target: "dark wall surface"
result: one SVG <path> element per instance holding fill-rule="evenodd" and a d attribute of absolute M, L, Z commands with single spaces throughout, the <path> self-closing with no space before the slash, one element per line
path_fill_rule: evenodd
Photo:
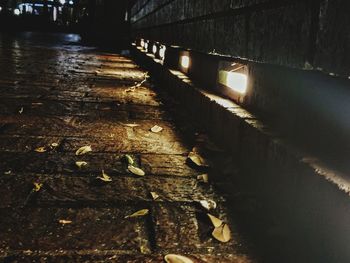
<path fill-rule="evenodd" d="M 350 0 L 299 0 L 293 1 L 281 0 L 277 1 L 269 0 L 138 0 L 132 8 L 131 19 L 134 36 L 136 36 L 206 52 L 211 52 L 243 58 L 250 60 L 300 68 L 308 68 L 321 69 L 328 73 L 334 73 L 348 77 L 350 71 L 349 42 L 350 34 Z"/>
<path fill-rule="evenodd" d="M 204 82 L 213 88 L 216 84 L 208 81 L 209 72 L 218 72 L 208 67 L 214 63 L 209 62 L 209 56 L 204 55 L 202 60 L 197 59 L 199 53 L 220 54 L 242 62 L 249 65 L 249 79 L 247 92 L 240 104 L 256 115 L 283 137 L 289 138 L 305 150 L 317 155 L 349 173 L 350 165 L 347 158 L 350 153 L 349 122 L 350 102 L 350 60 L 349 56 L 350 20 L 350 0 L 344 0 L 185 0 L 138 0 L 131 9 L 132 34 L 136 38 L 142 38 L 197 51 L 192 53 L 192 68 L 189 73 L 192 79 Z"/>

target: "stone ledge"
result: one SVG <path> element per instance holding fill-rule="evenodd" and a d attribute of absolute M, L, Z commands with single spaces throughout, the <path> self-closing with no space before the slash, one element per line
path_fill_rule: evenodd
<path fill-rule="evenodd" d="M 174 70 L 170 70 L 135 48 L 133 54 L 159 81 L 185 108 L 193 119 L 197 120 L 199 125 L 205 128 L 217 144 L 231 152 L 236 160 L 241 174 L 240 183 L 250 191 L 255 193 L 264 207 L 264 211 L 289 229 L 299 229 L 295 232 L 311 236 L 316 242 L 313 246 L 321 245 L 326 249 L 320 253 L 328 259 L 344 263 L 350 256 L 350 228 L 345 219 L 350 217 L 350 210 L 349 193 L 350 183 L 345 175 L 325 166 L 317 159 L 299 151 L 271 131 L 251 114 L 232 102 L 209 92 L 199 89 L 182 73 Z"/>

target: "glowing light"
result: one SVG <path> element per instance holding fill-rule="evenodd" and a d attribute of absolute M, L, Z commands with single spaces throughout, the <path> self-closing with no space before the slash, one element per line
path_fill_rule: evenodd
<path fill-rule="evenodd" d="M 20 16 L 20 10 L 18 9 L 14 9 L 14 12 L 13 10 L 14 15 L 18 16 L 19 14 Z"/>
<path fill-rule="evenodd" d="M 0 5 L 0 11 L 2 11 L 2 7 Z"/>
<path fill-rule="evenodd" d="M 145 40 L 141 39 L 140 42 L 141 47 L 144 47 L 145 42 L 143 41 Z"/>
<path fill-rule="evenodd" d="M 157 46 L 154 44 L 152 48 L 152 51 L 155 55 L 157 52 Z"/>
<path fill-rule="evenodd" d="M 57 19 L 57 9 L 55 6 L 53 9 L 53 21 L 56 21 Z"/>
<path fill-rule="evenodd" d="M 247 89 L 247 85 L 248 79 L 246 74 L 241 73 L 226 71 L 221 70 L 220 72 L 219 70 L 219 83 L 223 84 L 224 85 L 241 94 L 245 94 Z"/>
<path fill-rule="evenodd" d="M 148 42 L 145 42 L 144 44 L 144 48 L 148 53 Z"/>
<path fill-rule="evenodd" d="M 165 58 L 165 54 L 166 48 L 165 46 L 161 46 L 159 49 L 159 56 L 162 60 L 163 59 Z"/>
<path fill-rule="evenodd" d="M 75 3 L 73 1 L 69 1 L 69 4 L 72 5 Z"/>
<path fill-rule="evenodd" d="M 66 1 L 64 0 L 59 0 L 60 4 L 63 5 L 64 5 Z"/>
<path fill-rule="evenodd" d="M 183 55 L 185 56 L 181 56 L 180 61 L 181 67 L 185 69 L 188 69 L 190 64 L 190 60 L 189 56 Z"/>

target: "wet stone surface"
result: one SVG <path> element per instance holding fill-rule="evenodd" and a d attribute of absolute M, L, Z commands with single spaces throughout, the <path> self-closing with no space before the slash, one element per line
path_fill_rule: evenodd
<path fill-rule="evenodd" d="M 196 143 L 194 134 L 185 134 L 186 118 L 175 116 L 166 99 L 148 80 L 138 87 L 133 87 L 146 78 L 147 73 L 129 58 L 117 54 L 101 52 L 94 48 L 61 42 L 69 36 L 61 35 L 54 36 L 54 44 L 45 42 L 45 37 L 34 40 L 25 37 L 0 35 L 0 261 L 15 262 L 164 262 L 164 254 L 175 253 L 186 255 L 195 262 L 252 262 L 235 222 L 228 214 L 225 198 L 209 183 L 200 182 L 196 176 L 212 171 L 208 168 L 199 168 L 189 163 L 187 156 Z M 207 212 L 198 202 L 204 200 L 215 200 L 218 206 L 213 213 L 229 224 L 232 232 L 232 240 L 222 244 L 211 236 L 213 228 L 207 216 Z M 145 171 L 146 176 L 137 176 L 128 170 L 124 154 L 129 154 L 134 161 L 134 165 Z M 90 145 L 93 151 L 76 157 L 76 149 Z M 148 214 L 133 218 L 126 217 L 141 209 L 148 209 Z M 102 169 L 113 181 L 105 182 L 95 178 L 102 175 Z M 164 129 L 157 134 L 149 130 L 156 124 Z M 220 160 L 221 152 L 207 157 L 212 161 Z M 87 162 L 86 166 L 79 168 L 76 164 L 77 160 Z"/>

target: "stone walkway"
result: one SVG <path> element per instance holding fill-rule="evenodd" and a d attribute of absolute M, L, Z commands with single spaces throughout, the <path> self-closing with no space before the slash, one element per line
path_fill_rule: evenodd
<path fill-rule="evenodd" d="M 211 184 L 200 182 L 196 177 L 207 172 L 208 168 L 196 167 L 187 160 L 188 154 L 196 144 L 196 136 L 187 134 L 181 126 L 186 120 L 173 115 L 168 111 L 164 101 L 146 78 L 147 73 L 136 65 L 129 57 L 99 51 L 70 42 L 76 35 L 56 35 L 48 42 L 44 36 L 28 34 L 20 37 L 0 36 L 0 250 L 0 260 L 10 262 L 162 262 L 165 255 L 171 253 L 185 255 L 195 262 L 253 262 L 241 240 L 236 224 L 228 215 L 224 196 L 217 192 Z M 221 243 L 212 237 L 213 226 L 206 215 L 207 211 L 198 203 L 203 200 L 216 200 L 217 208 L 210 212 L 229 224 L 233 237 L 228 243 Z M 134 166 L 141 168 L 147 175 L 139 177 L 128 170 L 125 154 L 130 155 L 135 162 Z M 91 146 L 92 151 L 80 156 L 74 154 L 81 146 Z M 148 214 L 140 217 L 126 217 L 142 209 L 148 209 Z M 102 170 L 112 178 L 110 183 L 95 178 L 101 176 Z M 156 133 L 149 130 L 155 125 L 162 127 L 163 131 Z M 77 168 L 76 161 L 83 161 L 88 164 L 82 168 Z M 159 196 L 155 200 L 152 192 Z"/>

